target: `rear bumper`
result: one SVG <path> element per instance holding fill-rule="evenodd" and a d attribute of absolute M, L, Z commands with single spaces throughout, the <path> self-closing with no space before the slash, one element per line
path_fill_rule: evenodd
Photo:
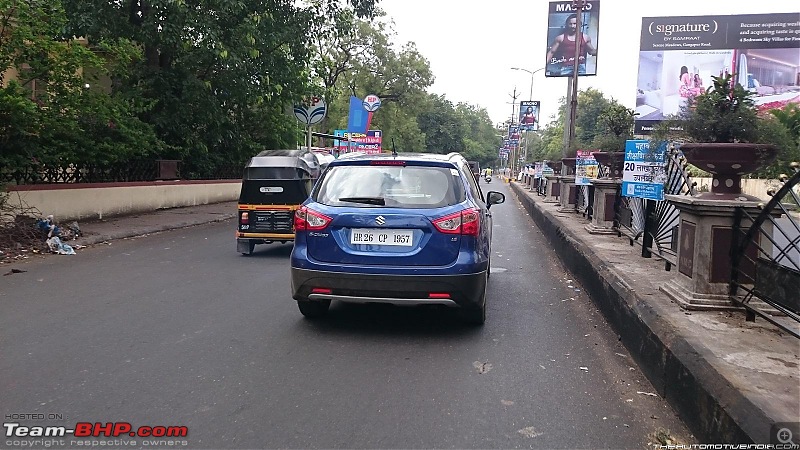
<path fill-rule="evenodd" d="M 240 240 L 273 241 L 294 241 L 295 237 L 295 233 L 247 233 L 237 232 L 237 239 Z"/>
<path fill-rule="evenodd" d="M 401 305 L 437 304 L 473 308 L 480 307 L 483 301 L 486 284 L 486 271 L 470 274 L 440 275 L 390 275 L 332 272 L 297 268 L 293 267 L 291 271 L 292 285 L 292 295 L 295 300 L 336 300 L 359 303 L 387 303 Z M 430 293 L 449 294 L 449 298 L 430 298 Z M 330 289 L 332 293 L 311 293 L 314 288 Z"/>

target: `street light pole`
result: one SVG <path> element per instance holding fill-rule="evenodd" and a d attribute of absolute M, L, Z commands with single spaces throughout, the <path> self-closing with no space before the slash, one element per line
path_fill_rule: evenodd
<path fill-rule="evenodd" d="M 515 67 L 511 67 L 511 70 L 516 70 L 525 72 L 531 75 L 531 78 L 529 96 L 528 100 L 532 102 L 532 95 L 534 80 L 534 74 L 542 70 L 547 69 L 544 67 L 531 71 L 527 69 Z M 525 133 L 525 144 L 524 159 L 527 160 L 529 143 L 529 132 L 526 128 Z M 520 113 L 521 116 L 521 110 Z"/>
<path fill-rule="evenodd" d="M 509 68 L 512 70 L 516 70 L 526 72 L 531 75 L 530 90 L 529 96 L 528 100 L 532 100 L 532 93 L 534 81 L 534 74 L 540 71 L 545 69 L 547 67 L 543 67 L 532 71 L 522 68 L 514 67 Z"/>

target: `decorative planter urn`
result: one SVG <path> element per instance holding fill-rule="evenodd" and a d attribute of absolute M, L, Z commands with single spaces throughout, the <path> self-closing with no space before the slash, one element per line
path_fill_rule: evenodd
<path fill-rule="evenodd" d="M 621 178 L 623 174 L 625 152 L 593 152 L 592 154 L 598 163 L 609 168 L 608 176 L 603 178 Z"/>
<path fill-rule="evenodd" d="M 698 196 L 706 199 L 729 200 L 734 200 L 738 199 L 758 201 L 758 199 L 742 193 L 741 188 L 741 176 L 753 172 L 775 160 L 779 151 L 775 146 L 767 144 L 733 143 L 688 143 L 680 145 L 680 148 L 688 162 L 705 171 L 709 172 L 713 175 L 711 192 L 703 193 Z"/>
<path fill-rule="evenodd" d="M 565 213 L 575 212 L 576 194 L 575 178 L 576 158 L 562 158 L 563 165 L 567 168 L 566 175 L 561 176 L 559 179 L 560 183 L 560 188 L 559 203 L 560 207 L 559 212 L 567 212 Z"/>
<path fill-rule="evenodd" d="M 576 158 L 572 157 L 573 158 L 562 158 L 561 162 L 562 162 L 563 166 L 566 166 L 568 169 L 568 174 L 573 174 L 575 173 L 576 165 Z"/>
<path fill-rule="evenodd" d="M 741 193 L 741 176 L 755 171 L 773 161 L 777 155 L 777 148 L 771 145 L 742 143 L 687 143 L 679 147 L 689 163 L 713 174 L 712 191 L 693 196 L 681 195 L 664 195 L 679 211 L 679 231 L 677 255 L 678 270 L 674 277 L 659 288 L 683 308 L 693 310 L 727 310 L 740 308 L 731 300 L 729 291 L 731 278 L 731 246 L 736 232 L 736 213 L 743 209 L 753 216 L 759 214 L 761 199 Z M 754 249 L 769 244 L 756 242 Z M 750 259 L 758 259 L 754 253 Z"/>

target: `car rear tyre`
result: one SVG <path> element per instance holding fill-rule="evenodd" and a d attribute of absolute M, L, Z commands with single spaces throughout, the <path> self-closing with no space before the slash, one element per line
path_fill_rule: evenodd
<path fill-rule="evenodd" d="M 482 294 L 481 303 L 480 307 L 470 308 L 464 307 L 459 310 L 461 318 L 464 322 L 472 325 L 481 326 L 485 324 L 487 308 L 486 295 L 486 286 L 484 286 L 484 290 Z M 488 269 L 486 276 L 488 282 Z"/>
<path fill-rule="evenodd" d="M 320 317 L 324 315 L 328 312 L 330 304 L 330 300 L 314 301 L 298 300 L 297 302 L 299 310 L 305 317 L 310 318 L 315 318 Z"/>

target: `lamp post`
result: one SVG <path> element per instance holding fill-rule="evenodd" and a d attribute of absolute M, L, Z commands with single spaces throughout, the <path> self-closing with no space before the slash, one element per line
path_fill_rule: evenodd
<path fill-rule="evenodd" d="M 545 67 L 547 66 L 540 68 L 532 71 L 527 69 L 515 67 L 511 67 L 511 70 L 523 71 L 531 75 L 530 89 L 529 94 L 529 101 L 532 101 L 532 93 L 534 81 L 534 74 L 547 68 Z M 524 158 L 527 159 L 527 156 L 529 144 L 528 134 L 530 134 L 526 128 L 525 135 L 525 145 Z"/>
<path fill-rule="evenodd" d="M 540 71 L 545 69 L 547 67 L 543 67 L 532 71 L 522 68 L 514 67 L 509 68 L 512 70 L 516 70 L 526 72 L 531 75 L 530 91 L 529 96 L 529 100 L 532 100 L 532 94 L 534 79 L 534 74 Z"/>

